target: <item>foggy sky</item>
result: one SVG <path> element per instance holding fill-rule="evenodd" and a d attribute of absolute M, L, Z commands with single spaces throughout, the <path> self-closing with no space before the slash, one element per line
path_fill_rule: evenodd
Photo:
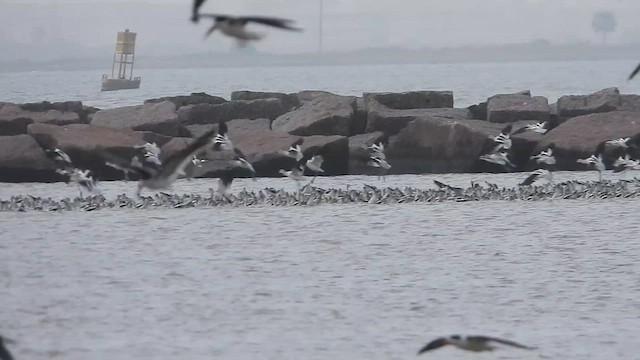
<path fill-rule="evenodd" d="M 505 44 L 545 39 L 557 44 L 578 42 L 598 44 L 601 38 L 591 30 L 591 21 L 595 11 L 610 10 L 617 16 L 618 28 L 609 38 L 611 44 L 640 42 L 640 0 L 448 0 L 324 0 L 324 51 L 341 51 L 375 47 L 436 48 L 472 45 Z M 202 40 L 209 21 L 195 25 L 188 21 L 192 0 L 0 0 L 0 60 L 14 60 L 26 57 L 33 61 L 59 58 L 110 55 L 113 51 L 116 33 L 127 28 L 138 33 L 137 54 L 146 56 L 200 53 L 211 51 L 226 51 L 233 46 L 233 42 L 218 35 Z M 256 46 L 257 50 L 276 53 L 294 53 L 315 52 L 318 47 L 319 0 L 208 0 L 201 11 L 208 12 L 253 15 L 270 15 L 294 19 L 305 32 L 295 33 L 266 29 L 268 37 Z"/>

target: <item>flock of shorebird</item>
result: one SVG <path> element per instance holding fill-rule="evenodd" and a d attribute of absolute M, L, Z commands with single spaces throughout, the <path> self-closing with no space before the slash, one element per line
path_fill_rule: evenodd
<path fill-rule="evenodd" d="M 613 163 L 613 171 L 617 173 L 632 170 L 640 170 L 640 132 L 632 136 L 604 141 L 598 144 L 593 154 L 583 159 L 576 159 L 576 162 L 598 171 L 600 182 L 602 178 L 602 172 L 607 169 L 604 160 L 604 154 L 607 146 L 615 148 L 612 152 L 615 159 Z M 511 136 L 526 131 L 531 131 L 543 134 L 557 126 L 557 122 L 545 121 L 545 122 L 527 125 L 513 132 L 513 124 L 506 125 L 497 136 L 491 138 L 494 142 L 492 150 L 480 156 L 480 160 L 500 165 L 507 171 L 513 171 L 516 167 L 510 159 L 512 152 L 512 141 Z M 546 149 L 530 158 L 540 167 L 530 173 L 528 177 L 519 184 L 522 185 L 530 185 L 538 179 L 545 179 L 553 183 L 553 176 L 552 172 L 557 162 L 554 153 L 556 144 L 552 143 Z"/>
<path fill-rule="evenodd" d="M 209 131 L 184 148 L 161 161 L 159 146 L 153 143 L 148 143 L 138 147 L 141 153 L 127 160 L 104 151 L 100 152 L 106 164 L 124 172 L 127 180 L 131 174 L 138 178 L 137 196 L 145 201 L 139 204 L 123 195 L 118 197 L 115 206 L 144 207 L 157 200 L 167 201 L 175 207 L 194 206 L 201 198 L 190 196 L 178 200 L 166 193 L 147 198 L 141 197 L 142 189 L 160 190 L 169 188 L 173 182 L 181 176 L 188 176 L 186 169 L 190 167 L 201 167 L 206 160 L 198 158 L 198 154 L 209 146 L 218 151 L 233 151 L 234 157 L 229 162 L 230 168 L 219 177 L 218 201 L 237 205 L 259 202 L 261 196 L 244 191 L 245 197 L 226 197 L 227 190 L 237 175 L 236 171 L 243 170 L 255 175 L 255 170 L 242 151 L 233 145 L 225 122 L 220 122 L 218 129 Z M 290 170 L 281 169 L 280 173 L 295 181 L 299 190 L 297 196 L 266 188 L 274 205 L 295 204 L 310 205 L 321 201 L 383 203 L 391 198 L 397 202 L 451 199 L 458 201 L 478 200 L 483 197 L 508 199 L 519 198 L 538 199 L 545 191 L 531 191 L 499 190 L 496 185 L 490 184 L 487 193 L 477 183 L 466 189 L 451 186 L 434 180 L 439 189 L 431 193 L 410 189 L 380 189 L 366 185 L 363 192 L 352 190 L 322 189 L 311 186 L 316 175 L 323 172 L 322 166 L 324 159 L 322 151 L 306 154 L 300 149 L 304 139 L 300 138 L 287 149 L 280 150 L 281 154 L 296 161 Z M 606 145 L 620 149 L 618 157 L 613 164 L 615 172 L 640 168 L 640 133 L 631 137 L 605 141 L 598 145 L 594 154 L 577 162 L 593 167 L 600 173 L 600 181 L 596 183 L 571 182 L 560 184 L 549 190 L 553 197 L 558 196 L 569 198 L 615 196 L 640 196 L 640 191 L 628 191 L 626 182 L 608 184 L 602 181 L 601 173 L 606 168 L 603 158 Z M 292 26 L 293 20 L 259 16 L 236 16 L 202 13 L 198 10 L 206 0 L 194 0 L 191 19 L 196 24 L 200 18 L 211 18 L 215 23 L 206 31 L 205 38 L 218 29 L 222 34 L 236 39 L 240 46 L 263 38 L 265 34 L 249 31 L 246 24 L 254 23 L 292 31 L 302 31 Z M 420 349 L 418 355 L 448 345 L 474 352 L 491 351 L 502 345 L 523 349 L 536 349 L 509 340 L 485 336 L 468 336 L 453 335 L 433 340 Z M 557 122 L 545 121 L 513 131 L 512 125 L 508 125 L 497 136 L 492 137 L 494 144 L 491 151 L 480 156 L 481 160 L 501 165 L 507 170 L 513 170 L 515 166 L 509 157 L 512 146 L 511 136 L 526 130 L 544 134 L 556 126 Z M 47 155 L 59 165 L 58 171 L 82 189 L 91 192 L 98 191 L 96 179 L 89 170 L 76 167 L 68 154 L 58 148 L 46 150 Z M 540 167 L 531 173 L 520 185 L 526 186 L 541 178 L 552 182 L 552 169 L 556 162 L 553 143 L 547 149 L 532 157 Z M 369 155 L 367 165 L 381 169 L 382 176 L 391 168 L 384 151 L 384 143 L 364 145 Z M 26 204 L 41 210 L 48 199 L 15 197 L 10 201 L 0 201 L 0 210 L 24 210 Z M 80 203 L 85 210 L 95 210 L 99 201 L 105 199 L 95 195 L 85 201 L 79 198 L 74 201 Z M 5 345 L 14 342 L 0 335 L 0 360 L 14 360 Z M 304 186 L 299 186 L 306 178 L 304 174 L 307 169 L 314 173 L 314 178 Z M 71 209 L 74 202 L 62 200 L 58 209 Z M 630 81 L 640 70 L 639 64 L 629 76 Z M 636 188 L 640 188 L 640 181 L 635 180 Z M 267 197 L 261 191 L 263 202 Z"/>

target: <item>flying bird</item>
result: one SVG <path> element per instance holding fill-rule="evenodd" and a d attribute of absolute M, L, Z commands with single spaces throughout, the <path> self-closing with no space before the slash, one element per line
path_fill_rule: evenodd
<path fill-rule="evenodd" d="M 90 192 L 93 192 L 97 190 L 97 181 L 91 171 L 87 169 L 81 169 L 76 167 L 71 160 L 68 154 L 58 148 L 44 150 L 45 154 L 56 163 L 59 168 L 55 170 L 58 173 L 67 177 L 66 183 L 74 183 L 80 187 L 80 195 L 82 198 L 82 190 L 83 188 Z"/>
<path fill-rule="evenodd" d="M 280 150 L 279 153 L 285 156 L 295 159 L 298 161 L 302 159 L 303 157 L 303 153 L 300 146 L 303 144 L 304 140 L 303 138 L 300 138 L 293 143 L 292 143 L 288 150 Z"/>
<path fill-rule="evenodd" d="M 495 152 L 483 155 L 479 157 L 480 160 L 496 164 L 501 165 L 505 170 L 510 171 L 514 170 L 517 167 L 511 161 L 507 152 L 501 151 L 503 152 Z"/>
<path fill-rule="evenodd" d="M 544 169 L 538 169 L 534 171 L 525 179 L 518 185 L 529 185 L 533 184 L 536 180 L 540 178 L 544 178 L 548 180 L 549 182 L 553 181 L 553 177 L 552 173 L 548 170 Z"/>
<path fill-rule="evenodd" d="M 192 160 L 194 155 L 210 144 L 214 143 L 214 139 L 217 133 L 214 128 L 201 136 L 183 149 L 171 155 L 158 167 L 153 167 L 146 164 L 138 165 L 126 164 L 126 162 L 109 153 L 101 152 L 106 161 L 118 164 L 119 166 L 129 169 L 127 170 L 140 176 L 138 187 L 136 194 L 139 196 L 143 188 L 155 190 L 166 189 L 174 182 Z"/>
<path fill-rule="evenodd" d="M 15 342 L 14 341 L 4 337 L 0 336 L 0 360 L 12 360 L 14 359 L 12 355 L 8 350 L 5 345 L 6 344 L 12 344 Z"/>
<path fill-rule="evenodd" d="M 640 63 L 633 71 L 630 75 L 628 79 L 628 80 L 632 80 L 640 71 Z"/>
<path fill-rule="evenodd" d="M 198 14 L 197 18 L 203 17 L 212 18 L 214 23 L 205 34 L 205 38 L 211 35 L 215 30 L 219 30 L 222 34 L 237 39 L 240 46 L 244 46 L 248 42 L 261 40 L 265 35 L 257 32 L 249 31 L 246 27 L 248 23 L 254 23 L 273 27 L 285 30 L 296 31 L 301 31 L 301 29 L 291 26 L 292 20 L 276 18 L 255 16 L 241 17 L 237 17 L 219 14 Z"/>
<path fill-rule="evenodd" d="M 578 163 L 584 164 L 594 168 L 598 171 L 599 175 L 599 180 L 602 181 L 602 171 L 606 171 L 606 166 L 604 163 L 603 156 L 606 144 L 606 140 L 597 145 L 596 152 L 590 156 L 586 158 L 582 159 L 578 159 L 577 162 Z"/>
<path fill-rule="evenodd" d="M 219 151 L 221 150 L 232 151 L 234 150 L 234 146 L 227 134 L 228 132 L 228 128 L 225 121 L 219 121 L 218 132 L 214 139 L 214 147 L 213 145 L 214 150 Z"/>
<path fill-rule="evenodd" d="M 547 150 L 542 151 L 538 154 L 531 157 L 531 159 L 535 160 L 537 164 L 554 165 L 556 164 L 556 159 L 554 155 L 553 156 L 553 152 L 555 148 L 555 145 L 556 144 L 552 143 L 548 146 Z"/>
<path fill-rule="evenodd" d="M 492 152 L 497 152 L 501 150 L 507 150 L 511 149 L 512 145 L 511 134 L 513 124 L 509 124 L 501 130 L 500 134 L 494 137 L 489 137 L 497 144 Z"/>
<path fill-rule="evenodd" d="M 418 355 L 422 354 L 422 353 L 440 348 L 447 345 L 451 345 L 457 348 L 464 350 L 476 352 L 488 351 L 492 351 L 496 349 L 498 345 L 505 345 L 521 349 L 532 350 L 536 348 L 527 346 L 508 340 L 493 337 L 483 336 L 470 336 L 450 335 L 452 336 L 438 338 L 430 342 L 418 351 Z"/>
<path fill-rule="evenodd" d="M 199 19 L 199 9 L 206 0 L 195 0 L 193 1 L 192 14 L 191 21 L 195 23 L 197 23 Z"/>

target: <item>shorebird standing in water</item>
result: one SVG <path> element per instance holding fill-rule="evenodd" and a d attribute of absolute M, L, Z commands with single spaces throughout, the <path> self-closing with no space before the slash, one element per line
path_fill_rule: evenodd
<path fill-rule="evenodd" d="M 249 41 L 257 41 L 263 39 L 265 34 L 246 30 L 247 23 L 254 23 L 291 31 L 301 31 L 301 29 L 291 26 L 292 20 L 276 18 L 256 16 L 237 17 L 219 14 L 208 14 L 198 13 L 196 18 L 204 17 L 213 19 L 214 23 L 205 34 L 205 38 L 212 34 L 215 30 L 219 30 L 222 34 L 236 39 L 241 47 L 246 45 Z"/>
<path fill-rule="evenodd" d="M 12 344 L 15 342 L 14 341 L 7 338 L 2 338 L 4 337 L 0 336 L 0 360 L 12 360 L 14 359 L 12 355 L 8 350 L 5 345 L 5 343 L 8 344 Z"/>
<path fill-rule="evenodd" d="M 464 350 L 475 352 L 492 351 L 496 349 L 498 345 L 505 345 L 521 349 L 532 350 L 537 348 L 527 346 L 508 340 L 493 337 L 483 336 L 470 336 L 450 335 L 452 336 L 438 338 L 430 342 L 421 349 L 419 350 L 418 355 L 422 354 L 422 353 L 440 348 L 447 345 L 451 345 L 457 348 Z"/>

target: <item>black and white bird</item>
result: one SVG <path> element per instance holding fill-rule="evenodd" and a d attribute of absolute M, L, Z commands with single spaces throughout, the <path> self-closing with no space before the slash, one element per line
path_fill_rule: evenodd
<path fill-rule="evenodd" d="M 492 351 L 498 348 L 498 345 L 504 345 L 521 349 L 530 350 L 536 349 L 536 348 L 523 345 L 516 342 L 495 337 L 481 336 L 470 336 L 450 335 L 452 336 L 438 338 L 430 342 L 418 351 L 418 355 L 422 354 L 422 353 L 440 348 L 447 345 L 451 345 L 459 349 L 475 352 Z"/>
<path fill-rule="evenodd" d="M 517 167 L 513 164 L 509 158 L 509 153 L 503 151 L 495 152 L 483 155 L 479 157 L 480 160 L 500 165 L 507 171 L 512 171 Z"/>
<path fill-rule="evenodd" d="M 603 159 L 603 155 L 605 150 L 606 141 L 602 141 L 597 147 L 595 152 L 590 156 L 586 158 L 577 160 L 577 163 L 581 163 L 593 168 L 598 171 L 599 175 L 599 180 L 602 181 L 602 171 L 606 171 L 606 166 Z"/>
<path fill-rule="evenodd" d="M 550 119 L 545 121 L 532 124 L 528 124 L 513 132 L 512 135 L 520 134 L 526 131 L 530 131 L 541 134 L 545 134 L 559 125 L 559 121 L 556 119 Z"/>
<path fill-rule="evenodd" d="M 529 185 L 533 184 L 536 180 L 541 179 L 547 179 L 549 182 L 553 182 L 553 175 L 551 171 L 544 169 L 537 169 L 530 173 L 530 174 L 526 179 L 522 181 L 519 185 Z"/>
<path fill-rule="evenodd" d="M 381 142 L 380 142 L 376 144 L 375 143 L 369 146 L 365 145 L 363 145 L 363 149 L 371 151 L 370 152 L 370 156 L 374 156 L 380 159 L 385 159 L 386 161 L 386 156 L 384 152 L 385 148 L 383 143 Z"/>
<path fill-rule="evenodd" d="M 248 16 L 238 17 L 220 14 L 212 14 L 198 13 L 197 18 L 205 17 L 214 19 L 214 23 L 205 34 L 205 38 L 212 34 L 215 30 L 219 30 L 223 34 L 230 37 L 235 38 L 240 46 L 244 46 L 250 41 L 257 41 L 263 39 L 265 34 L 247 30 L 247 24 L 254 23 L 291 31 L 301 31 L 301 29 L 292 26 L 293 21 L 286 19 L 257 16 Z"/>
<path fill-rule="evenodd" d="M 385 151 L 384 153 L 385 148 L 383 142 L 378 142 L 377 144 L 373 144 L 369 146 L 366 145 L 362 147 L 369 151 L 369 157 L 367 160 L 367 166 L 381 169 L 381 172 L 378 177 L 382 176 L 383 178 L 389 169 L 391 169 L 391 164 L 387 161 Z"/>
<path fill-rule="evenodd" d="M 231 167 L 227 169 L 221 171 L 218 182 L 218 194 L 221 196 L 225 196 L 232 183 L 234 178 L 242 176 L 242 174 L 238 172 L 244 169 L 250 172 L 254 180 L 256 172 L 254 168 L 250 162 L 246 160 L 246 156 L 238 149 L 234 147 L 234 158 L 230 162 Z"/>
<path fill-rule="evenodd" d="M 136 194 L 140 195 L 142 189 L 146 188 L 154 190 L 159 190 L 169 188 L 191 161 L 194 155 L 207 146 L 213 144 L 216 133 L 214 128 L 201 136 L 181 150 L 173 154 L 164 160 L 161 166 L 153 167 L 143 163 L 142 166 L 128 165 L 120 159 L 115 156 L 105 152 L 102 154 L 106 161 L 117 163 L 120 167 L 125 167 L 131 172 L 140 176 Z"/>
<path fill-rule="evenodd" d="M 555 148 L 555 144 L 551 143 L 546 150 L 542 151 L 538 154 L 531 157 L 537 164 L 540 164 L 552 166 L 556 164 L 556 159 L 553 153 Z"/>
<path fill-rule="evenodd" d="M 300 188 L 300 182 L 305 181 L 307 179 L 304 175 L 304 173 L 306 162 L 304 158 L 299 161 L 297 161 L 295 165 L 289 171 L 280 168 L 279 173 L 287 177 L 296 182 L 299 190 Z"/>
<path fill-rule="evenodd" d="M 304 140 L 303 138 L 300 138 L 293 143 L 292 143 L 288 150 L 280 150 L 279 153 L 290 158 L 292 158 L 296 160 L 296 161 L 300 161 L 303 157 L 303 153 L 301 149 L 301 145 L 303 144 Z"/>
<path fill-rule="evenodd" d="M 624 158 L 621 156 L 616 159 L 613 164 L 615 173 L 624 172 L 630 170 L 640 170 L 640 161 L 630 158 L 629 154 L 625 154 Z"/>
<path fill-rule="evenodd" d="M 45 154 L 56 163 L 58 167 L 55 171 L 60 174 L 67 177 L 66 182 L 75 184 L 80 187 L 80 196 L 83 196 L 82 190 L 85 189 L 90 192 L 94 192 L 98 191 L 97 186 L 97 181 L 94 176 L 93 172 L 87 169 L 81 169 L 76 167 L 71 160 L 68 154 L 58 148 L 44 150 Z"/>
<path fill-rule="evenodd" d="M 250 162 L 246 160 L 246 156 L 244 155 L 240 149 L 236 148 L 233 149 L 234 153 L 234 158 L 229 162 L 235 167 L 242 168 L 247 170 L 251 172 L 253 176 L 255 176 L 256 172 L 254 168 Z"/>
<path fill-rule="evenodd" d="M 195 0 L 193 1 L 192 12 L 191 21 L 195 23 L 197 23 L 199 19 L 199 9 L 203 4 L 206 0 Z"/>
<path fill-rule="evenodd" d="M 12 344 L 16 343 L 14 341 L 4 337 L 0 336 L 0 360 L 12 360 L 14 359 L 12 355 L 6 347 L 5 344 Z"/>
<path fill-rule="evenodd" d="M 496 144 L 492 152 L 495 153 L 504 150 L 508 151 L 512 146 L 511 134 L 512 130 L 513 124 L 509 124 L 501 130 L 501 133 L 494 137 L 490 137 Z"/>
<path fill-rule="evenodd" d="M 162 165 L 160 158 L 161 149 L 157 145 L 156 143 L 148 143 L 148 142 L 142 145 L 134 146 L 134 148 L 144 150 L 143 154 L 145 161 L 149 162 L 158 166 Z"/>
<path fill-rule="evenodd" d="M 234 150 L 234 146 L 228 135 L 228 128 L 225 121 L 219 121 L 218 131 L 214 139 L 214 147 L 213 145 L 214 150 L 219 151 L 221 150 L 232 151 Z"/>
<path fill-rule="evenodd" d="M 640 64 L 638 64 L 638 65 L 633 71 L 630 75 L 628 79 L 631 80 L 640 72 Z"/>

